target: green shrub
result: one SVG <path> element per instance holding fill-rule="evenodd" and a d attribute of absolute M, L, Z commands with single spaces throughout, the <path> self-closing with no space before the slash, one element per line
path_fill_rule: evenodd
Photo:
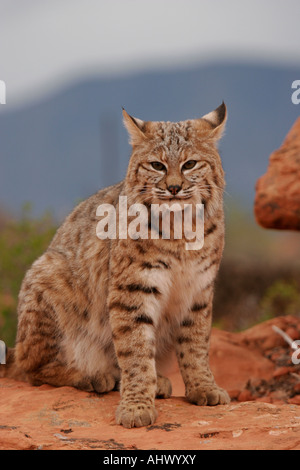
<path fill-rule="evenodd" d="M 300 315 L 300 292 L 299 287 L 296 282 L 290 281 L 291 282 L 280 280 L 278 280 L 268 288 L 263 298 L 261 303 L 261 307 L 263 312 L 264 319 L 269 319 L 277 316 L 284 315 Z"/>
<path fill-rule="evenodd" d="M 31 207 L 28 203 L 23 209 L 21 216 L 18 220 L 11 220 L 5 223 L 0 233 L 0 338 L 5 341 L 8 346 L 12 346 L 15 340 L 17 317 L 17 300 L 20 287 L 26 271 L 37 258 L 45 251 L 56 231 L 56 226 L 53 218 L 50 213 L 45 213 L 41 218 L 34 218 L 32 215 Z"/>

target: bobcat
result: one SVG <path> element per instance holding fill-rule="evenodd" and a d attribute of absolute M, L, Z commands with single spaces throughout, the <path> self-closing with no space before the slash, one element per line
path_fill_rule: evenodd
<path fill-rule="evenodd" d="M 228 393 L 216 385 L 208 361 L 214 282 L 222 256 L 224 241 L 224 223 L 223 202 L 224 174 L 216 145 L 223 132 L 227 114 L 226 107 L 223 102 L 217 109 L 199 119 L 177 122 L 146 122 L 130 116 L 123 110 L 124 122 L 130 137 L 132 152 L 126 176 L 122 182 L 102 190 L 77 206 L 58 230 L 46 252 L 35 262 L 25 275 L 19 295 L 17 336 L 15 348 L 8 351 L 7 365 L 0 366 L 0 375 L 25 379 L 34 385 L 73 386 L 86 391 L 108 392 L 119 387 L 121 398 L 116 414 L 116 422 L 128 428 L 150 425 L 156 420 L 155 397 L 171 397 L 171 383 L 160 371 L 171 350 L 175 349 L 186 390 L 186 399 L 197 405 L 213 405 L 229 403 Z M 183 203 L 205 204 L 204 245 L 201 250 L 186 250 L 185 239 L 139 238 L 121 238 L 101 240 L 96 236 L 96 226 L 99 221 L 95 211 L 100 204 L 111 204 L 118 210 L 119 196 L 126 196 L 129 204 L 139 203 L 146 205 L 178 202 L 183 211 Z"/>

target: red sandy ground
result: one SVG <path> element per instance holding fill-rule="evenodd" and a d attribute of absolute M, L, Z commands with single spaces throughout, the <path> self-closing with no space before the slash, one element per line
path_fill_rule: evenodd
<path fill-rule="evenodd" d="M 173 360 L 167 372 L 173 384 L 173 396 L 169 399 L 155 401 L 159 415 L 155 424 L 144 428 L 127 429 L 115 424 L 114 415 L 119 399 L 119 392 L 99 395 L 79 391 L 70 387 L 54 388 L 46 385 L 35 387 L 9 379 L 0 379 L 0 449 L 93 449 L 120 450 L 153 449 L 162 450 L 227 449 L 300 449 L 300 366 L 293 364 L 291 360 L 292 350 L 272 329 L 273 323 L 289 333 L 292 339 L 300 339 L 300 317 L 280 317 L 239 333 L 231 333 L 213 329 L 211 345 L 211 365 L 218 383 L 229 391 L 233 401 L 229 405 L 213 407 L 197 407 L 187 402 L 184 397 L 184 388 L 176 364 Z"/>

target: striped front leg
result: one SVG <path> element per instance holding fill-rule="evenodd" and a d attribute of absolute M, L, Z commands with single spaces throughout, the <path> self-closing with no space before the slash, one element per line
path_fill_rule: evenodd
<path fill-rule="evenodd" d="M 157 387 L 157 377 L 155 363 L 155 322 L 153 311 L 159 297 L 160 293 L 157 287 L 140 282 L 130 282 L 114 287 L 110 294 L 109 310 L 114 344 L 118 362 L 121 372 L 121 401 L 116 414 L 118 424 L 123 424 L 126 428 L 145 426 L 153 423 L 157 415 L 154 404 Z"/>
<path fill-rule="evenodd" d="M 209 343 L 211 327 L 212 303 L 212 295 L 205 301 L 203 297 L 192 305 L 188 313 L 181 323 L 176 339 L 176 352 L 181 372 L 186 388 L 186 395 L 189 401 L 198 405 L 213 405 L 229 403 L 230 399 L 226 391 L 217 386 L 209 365 Z"/>

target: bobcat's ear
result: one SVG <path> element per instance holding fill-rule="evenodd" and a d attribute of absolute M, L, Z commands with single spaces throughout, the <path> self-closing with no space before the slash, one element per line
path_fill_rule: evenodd
<path fill-rule="evenodd" d="M 128 132 L 130 137 L 130 141 L 131 145 L 135 145 L 145 140 L 146 139 L 145 130 L 145 122 L 139 119 L 133 117 L 128 114 L 124 108 L 122 108 L 123 110 L 123 118 L 124 124 Z"/>
<path fill-rule="evenodd" d="M 203 116 L 200 120 L 203 124 L 203 121 L 209 125 L 209 129 L 206 125 L 206 129 L 210 131 L 210 137 L 217 141 L 221 138 L 224 131 L 227 118 L 227 109 L 224 101 L 220 106 L 213 111 Z"/>

